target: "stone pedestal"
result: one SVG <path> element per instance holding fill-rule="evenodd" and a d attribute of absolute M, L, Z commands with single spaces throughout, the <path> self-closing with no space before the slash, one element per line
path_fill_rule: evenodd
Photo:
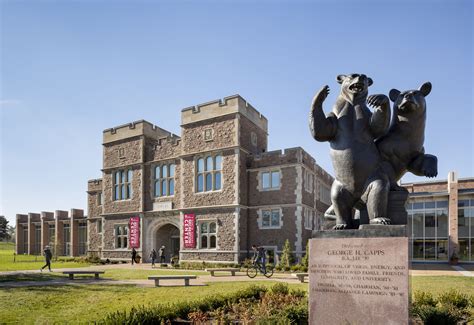
<path fill-rule="evenodd" d="M 309 299 L 310 324 L 385 324 L 408 324 L 409 320 L 408 308 L 409 304 L 409 255 L 407 231 L 405 226 L 361 225 L 361 229 L 355 230 L 329 231 L 321 231 L 313 233 L 315 238 L 310 240 L 309 283 L 310 288 Z"/>

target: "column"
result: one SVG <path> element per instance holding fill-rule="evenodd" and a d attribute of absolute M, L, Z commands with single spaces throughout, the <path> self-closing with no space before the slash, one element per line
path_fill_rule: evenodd
<path fill-rule="evenodd" d="M 449 240 L 449 259 L 454 255 L 459 256 L 458 224 L 458 183 L 457 172 L 451 171 L 448 175 L 448 182 L 449 204 L 449 226 L 448 230 Z"/>

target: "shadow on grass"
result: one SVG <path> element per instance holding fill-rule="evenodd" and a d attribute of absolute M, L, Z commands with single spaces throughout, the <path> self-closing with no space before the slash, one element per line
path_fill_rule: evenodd
<path fill-rule="evenodd" d="M 48 281 L 60 279 L 66 279 L 67 277 L 58 274 L 42 273 L 16 273 L 14 274 L 0 275 L 0 283 L 11 282 L 15 282 L 34 281 L 32 282 L 41 281 Z"/>

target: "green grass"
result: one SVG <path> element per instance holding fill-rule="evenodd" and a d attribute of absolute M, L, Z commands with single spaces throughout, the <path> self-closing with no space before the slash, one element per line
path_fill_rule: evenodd
<path fill-rule="evenodd" d="M 5 271 L 30 270 L 35 270 L 40 268 L 45 264 L 44 260 L 41 256 L 25 255 L 17 255 L 15 263 L 14 260 L 15 245 L 11 243 L 0 242 L 0 272 Z M 61 258 L 57 261 L 53 260 L 52 265 L 53 269 L 56 268 L 72 268 L 89 266 L 90 264 L 83 262 L 77 262 L 68 260 L 68 258 Z"/>
<path fill-rule="evenodd" d="M 132 285 L 82 285 L 58 286 L 49 286 L 14 288 L 9 289 L 5 288 L 0 289 L 0 305 L 2 309 L 0 316 L 0 323 L 17 322 L 23 324 L 42 324 L 58 322 L 79 323 L 85 323 L 102 319 L 107 313 L 119 310 L 128 310 L 133 306 L 144 305 L 148 306 L 181 301 L 190 301 L 219 294 L 230 294 L 248 286 L 252 284 L 258 284 L 270 286 L 275 282 L 253 282 L 236 282 L 212 283 L 207 286 L 143 288 Z M 302 284 L 296 284 L 289 287 L 306 289 L 308 285 Z"/>
<path fill-rule="evenodd" d="M 474 277 L 454 276 L 412 276 L 411 279 L 412 287 L 412 291 L 423 291 L 430 292 L 434 295 L 437 295 L 451 289 L 455 289 L 462 292 L 470 295 L 474 295 Z"/>

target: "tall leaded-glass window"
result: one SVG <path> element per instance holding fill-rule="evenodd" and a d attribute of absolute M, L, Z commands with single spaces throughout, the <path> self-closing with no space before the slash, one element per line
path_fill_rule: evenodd
<path fill-rule="evenodd" d="M 114 172 L 114 200 L 121 200 L 130 199 L 132 196 L 132 189 L 131 185 L 132 179 L 132 169 L 126 170 L 118 170 Z"/>
<path fill-rule="evenodd" d="M 208 156 L 197 159 L 196 164 L 196 169 L 197 173 L 196 178 L 196 192 L 201 192 L 216 191 L 222 188 L 222 155 L 217 155 L 215 156 Z"/>
<path fill-rule="evenodd" d="M 115 248 L 127 248 L 128 246 L 128 226 L 126 225 L 116 225 L 115 228 Z"/>
<path fill-rule="evenodd" d="M 155 197 L 171 196 L 174 195 L 175 183 L 174 176 L 175 178 L 175 164 L 166 164 L 160 165 L 155 167 L 155 171 L 154 172 L 155 176 L 154 185 L 154 191 Z"/>
<path fill-rule="evenodd" d="M 200 248 L 203 249 L 213 249 L 217 247 L 217 226 L 216 222 L 213 222 L 208 221 L 200 223 Z"/>

